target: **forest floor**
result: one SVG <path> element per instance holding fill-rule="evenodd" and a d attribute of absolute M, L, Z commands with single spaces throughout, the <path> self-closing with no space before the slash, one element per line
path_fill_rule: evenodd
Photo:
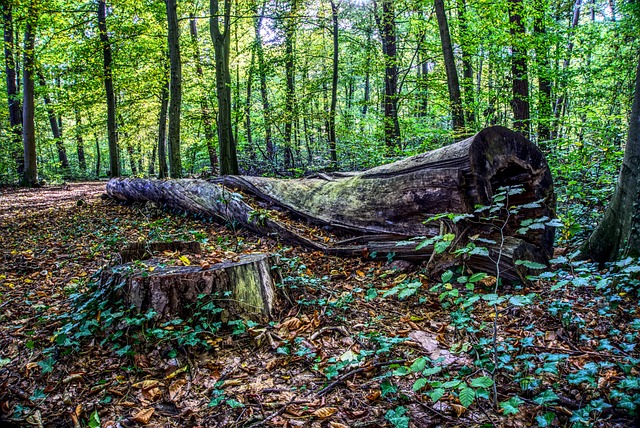
<path fill-rule="evenodd" d="M 199 426 L 363 427 L 460 426 L 585 426 L 618 427 L 633 426 L 633 409 L 640 396 L 639 351 L 635 345 L 640 327 L 638 294 L 619 285 L 633 276 L 616 276 L 608 286 L 601 286 L 608 274 L 585 267 L 561 270 L 525 286 L 503 286 L 494 294 L 495 278 L 461 272 L 450 278 L 430 278 L 423 267 L 356 259 L 337 258 L 286 246 L 282 242 L 142 206 L 124 206 L 99 198 L 106 183 L 81 183 L 31 190 L 0 189 L 0 425 L 60 427 Z M 80 314 L 75 303 L 94 291 L 91 276 L 116 259 L 125 243 L 169 240 L 202 241 L 205 253 L 189 257 L 192 264 L 231 258 L 240 253 L 264 252 L 277 255 L 282 275 L 281 290 L 289 304 L 272 322 L 261 324 L 238 321 L 199 333 L 181 323 L 159 327 L 167 333 L 162 340 L 148 333 L 155 327 L 138 323 L 118 324 L 119 335 L 95 328 L 115 314 L 99 313 L 82 328 L 62 332 L 73 314 Z M 164 255 L 178 262 L 180 254 Z"/>

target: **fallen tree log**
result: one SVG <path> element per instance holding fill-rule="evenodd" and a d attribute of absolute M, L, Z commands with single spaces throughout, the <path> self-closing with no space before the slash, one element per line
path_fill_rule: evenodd
<path fill-rule="evenodd" d="M 421 245 L 422 240 L 407 241 L 415 237 L 436 237 L 450 232 L 457 236 L 454 247 L 465 246 L 472 237 L 480 239 L 488 250 L 489 256 L 468 255 L 466 264 L 493 274 L 498 270 L 505 279 L 521 278 L 529 272 L 525 266 L 514 264 L 519 258 L 545 264 L 553 252 L 554 228 L 542 222 L 538 228 L 520 234 L 522 220 L 553 219 L 555 211 L 555 199 L 551 174 L 543 155 L 536 146 L 521 135 L 503 127 L 490 127 L 467 139 L 439 149 L 361 172 L 341 173 L 290 180 L 243 176 L 225 176 L 210 182 L 199 180 L 173 180 L 113 179 L 107 183 L 107 194 L 117 200 L 131 202 L 151 201 L 170 208 L 242 226 L 262 235 L 274 235 L 291 243 L 338 255 L 384 254 L 393 253 L 399 258 L 429 260 L 434 250 L 434 245 Z M 491 220 L 486 220 L 475 210 L 478 205 L 489 206 L 501 187 L 517 187 L 522 189 L 521 193 L 508 195 L 508 206 L 522 206 L 519 210 L 494 210 Z M 322 226 L 323 237 L 313 231 L 304 233 L 262 209 L 277 209 L 313 225 Z M 470 218 L 455 223 L 443 218 L 439 221 L 425 222 L 429 217 L 444 213 L 471 214 Z M 242 191 L 255 199 L 259 206 L 250 206 L 236 190 Z"/>

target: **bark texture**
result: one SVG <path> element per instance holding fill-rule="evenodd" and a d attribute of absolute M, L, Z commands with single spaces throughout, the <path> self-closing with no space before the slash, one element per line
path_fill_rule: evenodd
<path fill-rule="evenodd" d="M 38 177 L 34 115 L 35 111 L 34 88 L 34 70 L 35 60 L 34 56 L 35 44 L 35 30 L 33 22 L 36 19 L 28 19 L 25 28 L 24 50 L 23 69 L 23 123 L 22 127 L 23 135 L 24 163 L 23 184 L 29 187 L 34 187 L 39 185 Z M 33 9 L 33 2 L 30 7 Z"/>
<path fill-rule="evenodd" d="M 603 220 L 585 244 L 582 253 L 590 257 L 595 261 L 601 263 L 616 260 L 621 254 L 636 257 L 640 255 L 640 100 L 640 61 L 637 68 L 634 98 L 632 108 L 624 157 L 617 184 L 612 200 L 608 207 Z"/>
<path fill-rule="evenodd" d="M 554 229 L 549 226 L 520 235 L 517 231 L 525 218 L 554 217 L 555 201 L 551 175 L 544 157 L 538 149 L 521 135 L 502 127 L 491 127 L 468 139 L 440 149 L 361 172 L 324 175 L 296 180 L 285 180 L 245 176 L 223 177 L 211 183 L 200 180 L 156 181 L 136 179 L 111 180 L 107 185 L 107 193 L 115 199 L 123 201 L 153 201 L 181 211 L 226 222 L 233 221 L 259 234 L 274 235 L 291 243 L 338 255 L 386 254 L 394 252 L 400 258 L 429 260 L 433 246 L 417 247 L 421 240 L 407 242 L 411 238 L 421 236 L 431 237 L 450 231 L 459 237 L 456 244 L 465 245 L 470 237 L 479 237 L 496 241 L 488 250 L 493 253 L 493 261 L 471 257 L 468 261 L 469 266 L 494 272 L 498 261 L 504 278 L 513 279 L 526 274 L 524 269 L 515 266 L 515 260 L 522 258 L 544 263 L 552 254 Z M 540 202 L 536 207 L 521 210 L 518 214 L 500 218 L 492 224 L 475 219 L 456 223 L 423 223 L 427 218 L 440 213 L 474 213 L 476 205 L 489 205 L 498 187 L 522 185 L 525 191 L 509 200 L 509 206 Z M 259 213 L 230 189 L 240 189 L 268 206 L 284 210 L 294 217 L 323 227 L 333 233 L 330 238 L 301 233 L 294 227 Z"/>
<path fill-rule="evenodd" d="M 242 255 L 237 261 L 230 261 L 216 264 L 204 269 L 200 266 L 174 266 L 160 265 L 152 259 L 134 264 L 128 263 L 102 271 L 101 286 L 107 288 L 112 299 L 122 299 L 139 313 L 145 313 L 152 308 L 156 313 L 156 320 L 165 320 L 175 318 L 188 319 L 202 305 L 213 302 L 223 321 L 239 318 L 251 318 L 263 321 L 271 319 L 276 303 L 276 295 L 274 283 L 270 275 L 271 267 L 268 257 L 264 254 Z"/>

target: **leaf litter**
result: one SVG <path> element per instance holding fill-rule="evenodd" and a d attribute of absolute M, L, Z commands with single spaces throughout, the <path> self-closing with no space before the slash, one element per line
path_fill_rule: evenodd
<path fill-rule="evenodd" d="M 359 427 L 398 426 L 555 426 L 586 421 L 600 427 L 629 426 L 632 422 L 621 398 L 612 397 L 624 380 L 631 392 L 638 390 L 638 351 L 629 339 L 640 327 L 637 295 L 621 292 L 615 302 L 593 302 L 594 284 L 578 287 L 554 287 L 558 282 L 539 280 L 525 286 L 506 286 L 499 292 L 519 297 L 533 293 L 541 297 L 525 307 L 517 300 L 496 301 L 493 291 L 494 277 L 475 283 L 476 308 L 471 317 L 453 303 L 453 290 L 465 290 L 461 284 L 439 284 L 420 266 L 391 269 L 392 264 L 364 259 L 338 258 L 287 246 L 282 242 L 183 216 L 168 214 L 144 205 L 122 206 L 100 198 L 105 183 L 73 183 L 62 187 L 11 191 L 0 194 L 0 415 L 4 424 L 40 426 L 204 426 Z M 77 350 L 56 345 L 56 334 L 62 325 L 61 316 L 73 311 L 69 295 L 86 292 L 91 276 L 116 259 L 118 252 L 126 243 L 180 239 L 202 241 L 205 252 L 188 258 L 189 262 L 207 266 L 243 253 L 262 252 L 279 255 L 283 291 L 291 305 L 271 323 L 221 328 L 207 340 L 208 346 L 180 346 L 170 340 L 145 340 L 143 331 L 132 331 L 126 349 L 97 337 L 85 337 Z M 500 358 L 500 369 L 491 374 L 480 361 Z M 486 328 L 495 322 L 496 334 Z M 180 253 L 166 255 L 180 261 Z"/>

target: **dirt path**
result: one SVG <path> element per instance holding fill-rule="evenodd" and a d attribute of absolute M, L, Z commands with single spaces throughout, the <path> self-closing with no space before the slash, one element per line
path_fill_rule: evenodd
<path fill-rule="evenodd" d="M 58 209 L 71 206 L 77 204 L 79 200 L 86 202 L 104 193 L 106 182 L 100 181 L 95 181 L 91 182 L 83 182 L 71 183 L 59 186 L 50 186 L 38 189 L 26 188 L 22 188 L 0 189 L 0 219 L 10 216 L 19 215 L 19 214 L 54 208 Z"/>

